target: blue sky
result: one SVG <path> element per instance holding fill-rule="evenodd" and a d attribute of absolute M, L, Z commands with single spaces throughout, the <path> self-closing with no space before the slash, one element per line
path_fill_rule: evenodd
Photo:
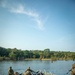
<path fill-rule="evenodd" d="M 50 48 L 51 50 L 58 51 L 75 51 L 75 1 L 73 0 L 0 0 L 0 46 L 7 48 L 16 48 L 25 50 L 25 49 L 29 50 L 36 49 L 43 50 L 47 48 Z"/>

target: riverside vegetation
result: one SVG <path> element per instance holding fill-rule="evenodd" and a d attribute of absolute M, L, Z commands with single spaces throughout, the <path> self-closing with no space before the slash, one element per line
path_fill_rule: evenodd
<path fill-rule="evenodd" d="M 30 60 L 34 59 L 45 60 L 54 60 L 52 61 L 59 60 L 75 60 L 75 52 L 73 52 L 67 51 L 69 52 L 65 51 L 51 51 L 50 49 L 38 50 L 23 50 L 15 48 L 11 49 L 12 48 L 6 48 L 0 47 L 0 60 Z"/>

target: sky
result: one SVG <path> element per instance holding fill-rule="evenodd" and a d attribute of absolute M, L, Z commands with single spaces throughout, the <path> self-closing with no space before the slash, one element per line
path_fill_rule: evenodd
<path fill-rule="evenodd" d="M 47 48 L 48 48 L 53 51 L 71 51 L 75 52 L 75 0 L 0 0 L 0 45 L 1 47 L 10 48 L 16 48 L 24 50 L 34 50 L 38 49 L 39 50 L 43 50 Z"/>

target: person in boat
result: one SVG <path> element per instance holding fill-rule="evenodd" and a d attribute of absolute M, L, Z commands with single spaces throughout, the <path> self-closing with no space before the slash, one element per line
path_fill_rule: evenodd
<path fill-rule="evenodd" d="M 25 71 L 24 75 L 31 75 L 31 72 L 35 72 L 34 71 L 30 69 L 30 67 L 28 67 L 28 69 Z"/>
<path fill-rule="evenodd" d="M 23 74 L 25 75 L 32 75 L 30 71 L 28 71 Z"/>
<path fill-rule="evenodd" d="M 31 71 L 29 72 L 34 72 L 34 71 L 30 69 L 30 67 L 28 67 L 28 69 L 24 72 Z"/>
<path fill-rule="evenodd" d="M 65 74 L 68 74 L 71 70 L 71 75 L 75 75 L 75 62 L 73 65 L 72 63 L 72 68 Z"/>
<path fill-rule="evenodd" d="M 72 66 L 71 73 L 71 75 L 75 75 L 75 62 Z"/>
<path fill-rule="evenodd" d="M 17 72 L 15 72 L 14 75 L 21 75 Z"/>
<path fill-rule="evenodd" d="M 8 75 L 14 75 L 14 72 L 11 66 L 10 68 L 9 66 Z"/>
<path fill-rule="evenodd" d="M 44 73 L 40 72 L 39 71 L 38 75 L 44 75 Z"/>

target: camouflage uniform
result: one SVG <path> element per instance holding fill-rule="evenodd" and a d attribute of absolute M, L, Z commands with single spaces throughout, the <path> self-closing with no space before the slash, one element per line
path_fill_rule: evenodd
<path fill-rule="evenodd" d="M 19 73 L 17 72 L 15 72 L 14 75 L 19 75 Z"/>
<path fill-rule="evenodd" d="M 14 72 L 11 66 L 8 71 L 8 75 L 14 75 Z"/>
<path fill-rule="evenodd" d="M 25 71 L 24 75 L 31 75 L 31 71 L 32 72 L 34 71 L 30 69 L 30 67 Z"/>
<path fill-rule="evenodd" d="M 31 71 L 29 72 L 34 72 L 34 71 L 30 69 L 30 67 L 24 72 Z"/>
<path fill-rule="evenodd" d="M 29 71 L 27 71 L 23 74 L 26 75 L 31 75 L 31 72 Z"/>
<path fill-rule="evenodd" d="M 71 75 L 75 75 L 75 62 L 72 66 Z"/>

